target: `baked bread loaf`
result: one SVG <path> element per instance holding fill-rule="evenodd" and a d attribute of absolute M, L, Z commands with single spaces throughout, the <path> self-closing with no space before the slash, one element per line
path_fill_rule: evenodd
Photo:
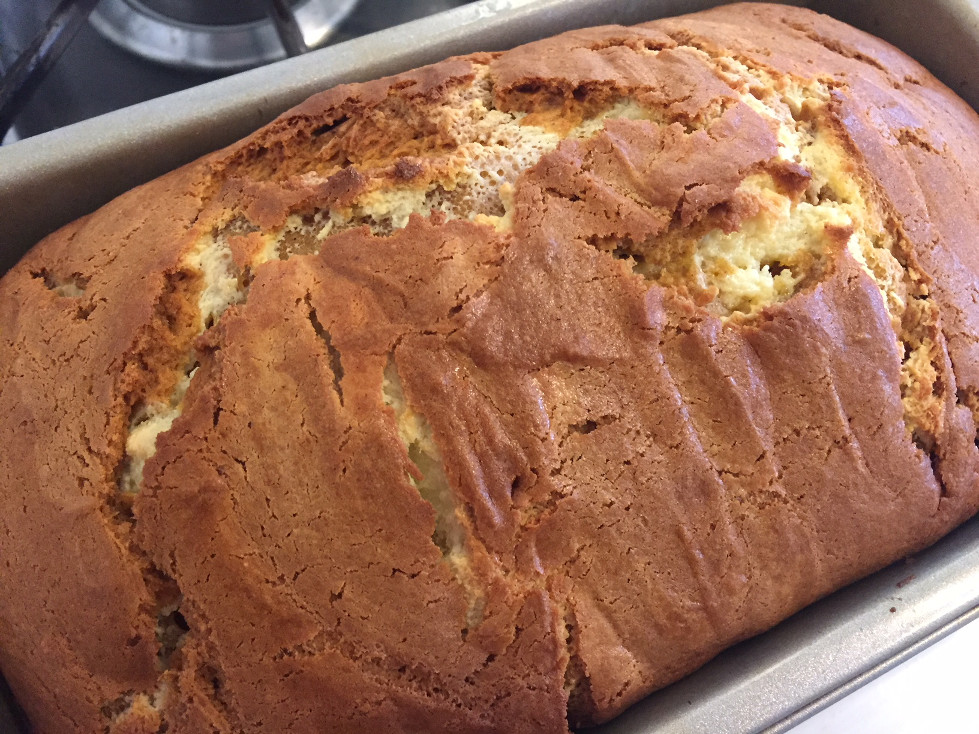
<path fill-rule="evenodd" d="M 39 243 L 0 283 L 0 667 L 38 732 L 542 732 L 599 722 L 824 595 L 932 542 L 978 509 L 976 422 L 979 405 L 979 195 L 972 170 L 979 157 L 979 122 L 974 112 L 917 64 L 880 40 L 804 9 L 744 4 L 631 28 L 605 27 L 573 32 L 498 54 L 479 54 L 316 95 L 245 140 L 128 193 Z"/>

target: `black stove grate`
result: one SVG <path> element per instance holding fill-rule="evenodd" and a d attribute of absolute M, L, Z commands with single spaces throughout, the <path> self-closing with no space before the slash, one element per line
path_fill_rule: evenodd
<path fill-rule="evenodd" d="M 35 135 L 113 110 L 211 81 L 234 71 L 237 67 L 220 69 L 174 68 L 137 56 L 104 37 L 94 26 L 108 6 L 129 3 L 156 11 L 166 2 L 187 5 L 186 0 L 104 0 L 96 6 L 93 22 L 83 20 L 97 0 L 5 0 L 0 3 L 0 73 L 5 81 L 10 79 L 14 61 L 44 29 L 62 6 L 71 6 L 73 17 L 82 19 L 62 35 L 64 50 L 56 61 L 47 61 L 31 84 L 21 85 L 9 118 L 14 128 L 5 142 Z M 337 7 L 348 5 L 349 13 L 331 31 L 325 45 L 353 38 L 457 6 L 472 0 L 321 0 Z M 284 10 L 298 10 L 311 0 L 251 0 L 242 6 L 250 15 L 204 17 L 180 12 L 177 17 L 182 22 L 206 25 L 218 20 L 241 19 L 239 25 L 256 24 L 256 8 L 264 3 L 270 13 L 268 24 L 277 12 L 279 21 L 277 34 L 293 52 L 299 52 L 306 39 L 297 37 L 297 28 L 282 14 Z M 0 96 L 0 128 L 4 116 Z"/>

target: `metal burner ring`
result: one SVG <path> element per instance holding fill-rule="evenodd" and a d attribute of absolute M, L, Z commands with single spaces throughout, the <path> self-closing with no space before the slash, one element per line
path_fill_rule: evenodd
<path fill-rule="evenodd" d="M 187 22 L 165 16 L 137 0 L 103 0 L 90 15 L 90 22 L 100 34 L 113 43 L 137 55 L 168 66 L 186 69 L 230 72 L 260 65 L 285 58 L 287 54 L 272 18 L 229 25 L 213 25 Z M 342 20 L 348 16 L 359 0 L 299 0 L 291 10 L 307 47 L 315 48 L 325 43 Z"/>

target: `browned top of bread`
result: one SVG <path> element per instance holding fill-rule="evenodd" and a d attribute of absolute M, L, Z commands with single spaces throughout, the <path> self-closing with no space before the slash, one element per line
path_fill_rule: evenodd
<path fill-rule="evenodd" d="M 815 599 L 936 539 L 976 510 L 979 303 L 978 194 L 970 169 L 979 156 L 977 115 L 915 63 L 883 42 L 810 11 L 772 5 L 740 5 L 642 26 L 584 29 L 501 53 L 458 58 L 384 80 L 324 91 L 242 142 L 135 190 L 44 240 L 0 284 L 0 667 L 40 732 L 354 731 L 553 731 L 604 719 Z"/>

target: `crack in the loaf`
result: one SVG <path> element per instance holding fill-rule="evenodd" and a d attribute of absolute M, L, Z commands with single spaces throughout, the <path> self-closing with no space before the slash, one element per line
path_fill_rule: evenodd
<path fill-rule="evenodd" d="M 51 270 L 42 267 L 38 270 L 31 270 L 30 275 L 37 280 L 42 280 L 46 288 L 54 292 L 61 297 L 78 298 L 85 294 L 86 289 L 91 279 L 90 276 L 85 276 L 78 272 L 74 272 L 66 278 L 58 277 Z"/>
<path fill-rule="evenodd" d="M 676 44 L 649 38 L 638 38 L 634 36 L 623 35 L 621 36 L 609 37 L 590 44 L 586 47 L 591 51 L 600 51 L 615 47 L 620 48 L 627 48 L 638 53 L 653 52 L 657 52 L 674 48 Z"/>
<path fill-rule="evenodd" d="M 793 99 L 791 90 L 777 89 L 768 70 L 745 55 L 715 49 L 686 33 L 670 34 L 676 42 L 705 53 L 739 94 L 750 94 L 782 124 L 793 126 L 797 141 L 796 159 L 810 171 L 810 184 L 805 197 L 814 206 L 845 211 L 851 223 L 847 247 L 877 285 L 894 326 L 895 338 L 905 353 L 901 361 L 901 394 L 909 437 L 924 454 L 932 456 L 941 422 L 941 409 L 948 382 L 944 375 L 944 364 L 937 349 L 938 306 L 930 299 L 926 276 L 916 269 L 912 249 L 896 216 L 891 213 L 889 199 L 873 185 L 857 177 L 833 180 L 831 171 L 820 169 L 817 164 L 822 158 L 832 162 L 832 154 L 846 161 L 855 157 L 853 140 L 837 140 L 821 128 L 820 121 L 825 115 L 834 115 L 830 93 L 841 84 L 826 80 L 814 86 L 798 86 Z M 814 41 L 843 56 L 870 63 L 862 54 L 812 34 L 807 27 L 796 27 Z M 905 129 L 896 132 L 898 142 L 935 153 L 939 151 L 922 137 L 922 131 Z M 755 88 L 770 90 L 778 95 L 778 102 L 788 116 L 782 118 Z M 794 273 L 794 266 L 787 271 L 783 260 L 767 262 L 769 273 L 778 278 L 776 271 Z M 885 202 L 878 209 L 871 206 L 874 201 Z M 804 280 L 794 287 L 793 292 L 803 285 Z M 940 472 L 935 475 L 941 485 Z M 747 91 L 739 91 L 747 84 Z"/>
<path fill-rule="evenodd" d="M 915 147 L 927 153 L 940 156 L 944 155 L 944 151 L 937 149 L 925 136 L 928 134 L 923 129 L 902 127 L 897 132 L 897 140 L 900 145 Z"/>
<path fill-rule="evenodd" d="M 278 662 L 286 659 L 305 658 L 314 658 L 320 655 L 328 649 L 328 643 L 333 642 L 325 630 L 321 628 L 310 638 L 294 646 L 281 648 L 277 653 L 273 655 L 272 660 Z"/>
<path fill-rule="evenodd" d="M 101 712 L 106 722 L 104 731 L 108 731 L 118 720 L 139 709 L 154 709 L 160 716 L 162 729 L 168 726 L 164 713 L 164 703 L 171 694 L 175 683 L 175 675 L 182 667 L 181 650 L 189 633 L 189 626 L 179 610 L 183 598 L 176 580 L 164 571 L 152 560 L 144 549 L 137 545 L 130 534 L 126 547 L 140 569 L 150 602 L 141 606 L 141 613 L 156 621 L 155 634 L 157 645 L 156 668 L 157 677 L 155 688 L 141 691 L 132 689 L 102 706 Z M 137 634 L 127 643 L 131 646 L 138 645 L 142 638 Z"/>
<path fill-rule="evenodd" d="M 967 387 L 959 387 L 956 394 L 956 403 L 965 407 L 969 410 L 972 415 L 975 428 L 974 442 L 977 448 L 979 448 L 979 388 L 972 386 Z"/>
<path fill-rule="evenodd" d="M 139 376 L 137 384 L 124 398 L 129 407 L 128 432 L 125 438 L 124 454 L 117 470 L 117 483 L 122 493 L 137 494 L 142 482 L 145 463 L 155 454 L 159 436 L 170 430 L 182 411 L 185 396 L 199 368 L 199 357 L 193 343 L 216 325 L 223 313 L 231 306 L 245 301 L 250 283 L 250 269 L 239 272 L 227 243 L 217 240 L 213 234 L 201 238 L 179 269 L 168 275 L 168 280 L 154 313 L 154 322 L 123 374 L 135 369 Z M 172 385 L 168 396 L 160 394 L 166 384 Z"/>
<path fill-rule="evenodd" d="M 819 224 L 825 224 L 827 234 L 830 230 L 834 212 L 818 208 L 828 203 L 819 197 L 812 203 L 821 221 L 809 225 L 810 212 L 803 216 L 795 211 L 800 203 L 793 193 L 802 179 L 809 180 L 800 167 L 774 158 L 766 163 L 760 174 L 754 168 L 743 171 L 738 196 L 752 196 L 761 203 L 759 212 L 740 222 L 737 230 L 729 233 L 726 223 L 727 202 L 717 203 L 695 227 L 683 220 L 688 196 L 681 196 L 675 204 L 666 230 L 637 243 L 628 237 L 587 236 L 585 242 L 617 259 L 631 262 L 633 272 L 661 285 L 677 288 L 691 297 L 698 305 L 708 306 L 720 316 L 757 314 L 765 305 L 786 299 L 822 271 L 824 262 L 816 247 L 827 248 Z M 742 235 L 764 245 L 764 252 L 740 246 L 745 256 L 732 255 L 730 250 L 738 248 L 740 233 L 756 230 L 758 235 Z M 688 132 L 704 131 L 713 136 L 706 119 L 687 125 Z M 716 118 L 738 100 L 724 100 L 713 113 Z M 551 188 L 545 192 L 573 202 L 577 197 Z M 795 251 L 781 244 L 790 240 L 790 235 L 800 242 Z M 632 192 L 622 192 L 640 206 L 649 207 Z M 787 208 L 789 214 L 778 218 L 767 210 Z M 684 185 L 684 192 L 704 185 L 699 180 Z M 775 121 L 779 116 L 770 108 L 762 115 Z M 796 118 L 791 124 L 801 125 Z"/>
<path fill-rule="evenodd" d="M 591 683 L 580 654 L 580 631 L 576 616 L 569 601 L 565 606 L 564 615 L 565 637 L 564 641 L 568 659 L 564 673 L 564 687 L 568 698 L 566 715 L 569 728 L 573 729 L 591 724 L 594 720 L 597 709 L 591 689 Z"/>
<path fill-rule="evenodd" d="M 312 137 L 319 137 L 327 133 L 334 132 L 351 118 L 348 116 L 341 116 L 329 123 L 321 125 L 315 128 L 311 132 Z"/>
<path fill-rule="evenodd" d="M 568 429 L 568 434 L 573 433 L 585 435 L 589 434 L 600 428 L 615 422 L 620 419 L 620 416 L 613 414 L 605 414 L 592 418 L 588 418 L 577 423 L 569 424 Z"/>
<path fill-rule="evenodd" d="M 178 598 L 173 604 L 162 607 L 157 614 L 157 626 L 156 633 L 159 649 L 157 663 L 158 671 L 163 672 L 171 669 L 171 664 L 186 640 L 189 628 L 186 620 L 180 611 L 180 604 L 182 599 Z"/>
<path fill-rule="evenodd" d="M 359 190 L 343 203 L 314 210 L 318 230 L 286 226 L 280 233 L 280 257 L 317 251 L 325 238 L 355 227 L 367 226 L 375 236 L 387 237 L 406 226 L 411 214 L 429 216 L 434 213 L 448 218 L 477 221 L 502 231 L 511 229 L 512 187 L 516 180 L 565 139 L 590 137 L 601 129 L 605 119 L 620 117 L 647 119 L 652 110 L 610 98 L 593 104 L 589 100 L 586 113 L 570 131 L 556 132 L 543 122 L 539 125 L 524 119 L 524 113 L 497 109 L 491 76 L 478 76 L 466 92 L 443 101 L 458 113 L 457 129 L 451 125 L 452 148 L 421 155 L 402 154 L 372 165 L 351 164 L 332 175 L 356 174 Z M 573 96 L 589 97 L 594 91 L 583 87 L 568 92 Z"/>
<path fill-rule="evenodd" d="M 947 497 L 949 493 L 942 473 L 942 464 L 941 459 L 936 450 L 932 450 L 925 452 L 929 460 L 931 470 L 939 489 L 939 500 Z"/>
<path fill-rule="evenodd" d="M 392 353 L 385 371 L 382 392 L 383 402 L 394 410 L 398 433 L 412 467 L 408 478 L 420 497 L 432 507 L 435 515 L 435 527 L 432 537 L 433 544 L 440 550 L 443 560 L 462 589 L 468 604 L 464 626 L 461 632 L 464 637 L 482 622 L 485 604 L 484 592 L 478 585 L 470 564 L 468 545 L 471 540 L 461 515 L 464 509 L 448 481 L 439 451 L 427 420 L 410 406 Z"/>
<path fill-rule="evenodd" d="M 281 260 L 287 260 L 295 256 L 317 255 L 320 251 L 325 238 L 342 230 L 352 228 L 355 223 L 345 227 L 337 226 L 335 220 L 322 216 L 329 210 L 315 210 L 310 212 L 289 214 L 285 224 L 275 236 L 275 256 Z"/>
<path fill-rule="evenodd" d="M 318 318 L 316 309 L 312 304 L 312 293 L 307 292 L 304 298 L 308 313 L 308 318 L 316 334 L 326 346 L 331 371 L 333 375 L 333 387 L 342 408 L 344 404 L 344 397 L 342 383 L 344 372 L 342 365 L 340 352 L 334 345 L 330 332 L 326 329 Z"/>
<path fill-rule="evenodd" d="M 492 269 L 492 274 L 484 281 L 470 294 L 463 295 L 466 286 L 461 287 L 454 295 L 455 304 L 446 313 L 446 319 L 452 319 L 462 312 L 470 303 L 478 300 L 489 291 L 503 275 L 502 267 L 506 257 L 506 253 L 512 243 L 512 238 L 508 237 L 498 257 L 491 261 L 484 263 L 485 267 Z M 448 337 L 458 329 L 453 329 L 444 336 Z"/>
<path fill-rule="evenodd" d="M 112 722 L 129 710 L 137 693 L 136 689 L 131 689 L 124 692 L 111 701 L 101 706 L 100 713 L 105 721 Z M 110 724 L 106 724 L 103 731 L 108 732 L 110 728 Z"/>
<path fill-rule="evenodd" d="M 139 691 L 131 688 L 100 707 L 100 713 L 104 723 L 101 729 L 102 734 L 109 734 L 121 724 L 125 731 L 148 731 L 144 728 L 147 724 L 144 718 L 147 714 L 155 714 L 159 721 L 153 734 L 164 734 L 170 729 L 164 713 L 165 702 L 171 692 L 171 683 L 161 679 L 153 691 Z M 126 721 L 130 715 L 138 717 L 134 722 Z"/>
<path fill-rule="evenodd" d="M 198 664 L 194 672 L 198 679 L 203 685 L 198 688 L 205 696 L 227 723 L 241 719 L 236 713 L 232 704 L 229 699 L 225 689 L 225 674 L 223 668 L 216 661 L 216 656 L 211 654 Z"/>
<path fill-rule="evenodd" d="M 139 334 L 122 370 L 121 404 L 127 413 L 129 427 L 110 474 L 117 490 L 106 497 L 104 514 L 108 527 L 112 529 L 141 571 L 148 598 L 141 611 L 156 622 L 157 666 L 157 688 L 148 692 L 133 691 L 106 705 L 103 715 L 119 716 L 138 703 L 154 705 L 165 696 L 174 672 L 183 668 L 182 649 L 191 631 L 180 609 L 182 593 L 176 580 L 159 566 L 136 541 L 132 503 L 142 488 L 144 463 L 155 454 L 158 437 L 172 428 L 174 420 L 180 415 L 187 390 L 197 371 L 199 357 L 193 343 L 214 325 L 228 306 L 243 301 L 248 290 L 233 265 L 227 245 L 221 245 L 205 235 L 178 268 L 168 273 L 151 321 Z"/>
<path fill-rule="evenodd" d="M 184 396 L 198 368 L 196 357 L 191 353 L 191 362 L 182 371 L 175 388 L 167 403 L 139 400 L 132 406 L 129 418 L 129 432 L 126 439 L 124 460 L 120 466 L 118 485 L 120 491 L 128 496 L 138 494 L 146 461 L 155 454 L 157 441 L 160 435 L 171 429 L 174 421 L 181 413 Z"/>
<path fill-rule="evenodd" d="M 802 34 L 810 40 L 822 46 L 831 52 L 845 58 L 857 61 L 872 67 L 890 76 L 888 69 L 877 59 L 863 53 L 858 50 L 846 45 L 838 39 L 830 38 L 820 34 L 811 27 L 788 19 L 783 19 L 783 23 L 788 27 Z"/>
<path fill-rule="evenodd" d="M 167 275 L 159 299 L 154 307 L 152 320 L 137 336 L 135 346 L 122 368 L 120 406 L 131 420 L 153 397 L 166 391 L 168 383 L 181 383 L 171 375 L 183 361 L 197 330 L 191 325 L 197 311 L 188 305 L 200 290 L 200 282 L 188 270 L 180 268 Z M 135 493 L 127 490 L 137 489 L 142 477 L 134 485 L 135 475 L 128 472 L 134 456 L 125 450 L 131 435 L 124 437 L 117 456 L 105 457 L 107 479 L 112 481 L 116 491 L 105 495 L 102 511 L 108 530 L 113 533 L 141 573 L 147 599 L 141 606 L 141 614 L 157 622 L 158 678 L 156 691 L 134 692 L 106 705 L 105 713 L 118 715 L 117 706 L 129 707 L 138 701 L 151 704 L 167 685 L 164 675 L 172 664 L 181 636 L 171 628 L 163 635 L 159 626 L 168 624 L 165 618 L 176 611 L 175 602 L 181 596 L 175 580 L 162 570 L 136 541 L 132 505 Z M 177 625 L 177 618 L 171 615 L 169 624 Z M 135 638 L 131 644 L 139 644 Z"/>
<path fill-rule="evenodd" d="M 904 407 L 905 421 L 912 440 L 919 450 L 930 456 L 936 452 L 937 439 L 944 421 L 944 403 L 949 384 L 945 371 L 944 354 L 941 348 L 939 305 L 931 298 L 927 284 L 927 277 L 912 266 L 911 245 L 907 240 L 902 227 L 895 219 L 888 219 L 885 235 L 886 247 L 903 269 L 903 281 L 908 292 L 903 311 L 897 315 L 888 303 L 892 318 L 899 317 L 899 324 L 895 330 L 901 352 L 901 399 Z M 944 491 L 940 473 L 936 472 L 935 477 Z"/>

